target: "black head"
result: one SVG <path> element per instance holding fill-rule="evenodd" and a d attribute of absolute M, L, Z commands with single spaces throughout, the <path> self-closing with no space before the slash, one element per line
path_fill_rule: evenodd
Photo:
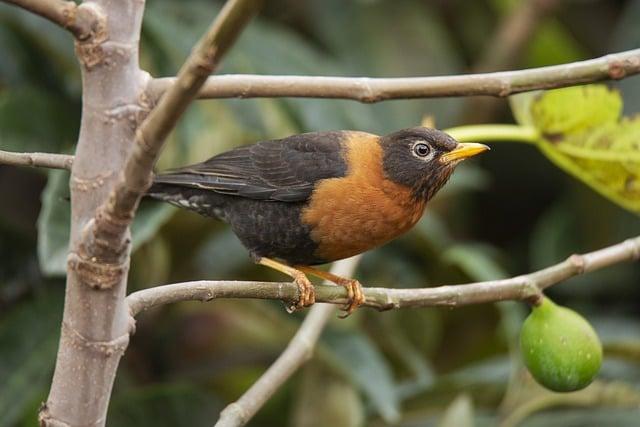
<path fill-rule="evenodd" d="M 422 127 L 415 127 L 398 131 L 387 135 L 381 138 L 381 144 L 384 152 L 383 165 L 386 176 L 396 183 L 412 188 L 414 197 L 418 199 L 428 200 L 446 183 L 458 163 L 467 158 L 489 149 L 488 147 L 482 144 L 468 143 L 460 143 L 444 132 L 434 129 Z"/>

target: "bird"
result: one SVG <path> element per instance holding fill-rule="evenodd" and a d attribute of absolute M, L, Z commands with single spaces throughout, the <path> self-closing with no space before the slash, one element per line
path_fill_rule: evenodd
<path fill-rule="evenodd" d="M 315 266 L 354 256 L 385 244 L 412 228 L 422 216 L 427 203 L 443 186 L 461 161 L 490 149 L 487 145 L 476 143 L 461 143 L 443 131 L 425 127 L 411 127 L 381 136 L 361 131 L 324 131 L 298 134 L 279 139 L 265 140 L 226 151 L 200 163 L 169 170 L 155 175 L 146 196 L 228 223 L 255 262 L 290 276 L 299 288 L 298 300 L 290 306 L 291 310 L 307 307 L 315 303 L 315 291 L 307 275 L 315 276 L 345 287 L 347 291 L 347 303 L 343 308 L 345 318 L 366 300 L 359 280 L 334 275 Z"/>

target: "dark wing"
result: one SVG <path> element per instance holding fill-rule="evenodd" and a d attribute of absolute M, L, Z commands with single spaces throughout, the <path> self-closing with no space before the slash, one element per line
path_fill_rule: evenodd
<path fill-rule="evenodd" d="M 347 132 L 336 131 L 301 134 L 278 140 L 263 141 L 249 146 L 240 147 L 218 155 L 204 162 L 174 170 L 155 177 L 154 183 L 174 185 L 209 190 L 217 193 L 238 196 L 253 199 L 292 202 L 308 200 L 318 180 L 345 176 L 348 167 L 343 156 L 343 141 L 349 136 Z"/>

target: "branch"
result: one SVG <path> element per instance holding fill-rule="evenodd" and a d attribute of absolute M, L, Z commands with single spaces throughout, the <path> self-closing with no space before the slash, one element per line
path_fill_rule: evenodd
<path fill-rule="evenodd" d="M 366 300 L 363 305 L 381 310 L 410 307 L 446 306 L 450 307 L 508 300 L 534 300 L 538 298 L 542 290 L 575 276 L 616 264 L 640 259 L 640 236 L 609 247 L 581 255 L 572 255 L 565 261 L 538 271 L 508 279 L 425 288 L 392 289 L 386 288 L 364 287 Z M 281 300 L 288 303 L 298 299 L 298 287 L 290 282 L 194 281 L 154 287 L 133 293 L 126 298 L 132 316 L 153 307 L 174 302 L 192 300 L 209 301 L 219 298 L 252 298 Z M 316 285 L 316 302 L 342 304 L 347 303 L 347 294 L 345 288 L 326 285 Z"/>
<path fill-rule="evenodd" d="M 299 97 L 349 99 L 367 103 L 373 103 L 390 99 L 403 99 L 460 96 L 485 95 L 503 97 L 513 94 L 532 90 L 557 88 L 609 79 L 620 79 L 640 73 L 640 48 L 589 60 L 558 65 L 515 71 L 449 76 L 398 78 L 287 76 L 241 75 L 223 75 L 209 77 L 198 95 L 199 98 Z M 175 85 L 177 78 L 158 78 L 151 81 L 149 90 L 152 96 L 158 97 Z"/>
<path fill-rule="evenodd" d="M 72 155 L 68 155 L 48 153 L 23 153 L 9 152 L 0 150 L 0 164 L 5 164 L 15 166 L 25 166 L 49 168 L 70 170 L 73 162 L 74 156 Z"/>
<path fill-rule="evenodd" d="M 152 170 L 165 140 L 206 79 L 217 67 L 220 60 L 239 35 L 252 16 L 257 12 L 261 0 L 228 0 L 212 24 L 187 59 L 179 72 L 176 82 L 160 99 L 157 105 L 136 131 L 135 143 L 127 159 L 122 173 L 108 199 L 97 211 L 94 231 L 95 241 L 107 242 L 109 248 L 120 248 L 117 252 L 124 253 L 128 244 L 126 234 L 128 227 L 132 220 L 141 196 L 150 185 Z M 90 251 L 100 260 L 100 245 L 94 244 Z"/>
<path fill-rule="evenodd" d="M 285 350 L 267 370 L 237 401 L 230 404 L 222 411 L 216 427 L 235 427 L 244 426 L 291 375 L 313 355 L 313 351 L 322 331 L 336 310 L 334 306 L 324 304 L 313 307 L 290 342 Z M 348 277 L 353 275 L 359 260 L 358 256 L 335 263 L 331 270 L 335 274 Z"/>
<path fill-rule="evenodd" d="M 8 3 L 13 4 L 40 16 L 66 29 L 72 33 L 76 39 L 83 41 L 89 39 L 92 35 L 98 29 L 100 22 L 104 21 L 103 16 L 99 13 L 95 7 L 86 5 L 78 6 L 74 1 L 56 0 L 2 0 Z"/>
<path fill-rule="evenodd" d="M 88 239 L 84 233 L 92 222 L 97 209 L 108 196 L 133 141 L 134 126 L 142 112 L 148 109 L 142 96 L 149 75 L 141 70 L 138 63 L 138 49 L 144 2 L 140 1 L 90 0 L 74 8 L 76 22 L 80 22 L 85 13 L 97 18 L 88 38 L 84 39 L 81 35 L 76 39 L 75 50 L 82 74 L 82 117 L 69 185 L 71 200 L 70 229 L 64 311 L 54 373 L 47 400 L 39 409 L 39 425 L 45 427 L 104 426 L 111 393 L 119 362 L 127 346 L 129 335 L 128 313 L 124 300 L 129 262 L 128 257 L 108 264 L 87 256 L 83 247 Z M 61 5 L 61 0 L 50 0 L 31 4 Z"/>
<path fill-rule="evenodd" d="M 640 236 L 606 248 L 582 255 L 573 255 L 563 262 L 530 274 L 503 280 L 474 283 L 463 285 L 418 289 L 365 288 L 366 305 L 380 309 L 433 306 L 455 306 L 493 301 L 538 299 L 542 290 L 576 275 L 592 271 L 621 262 L 640 259 Z M 336 309 L 328 305 L 315 305 L 283 353 L 240 399 L 228 405 L 222 412 L 215 427 L 239 427 L 245 425 L 290 376 L 310 357 L 322 331 Z M 210 301 L 217 298 L 258 298 L 279 299 L 289 303 L 298 297 L 298 287 L 292 283 L 218 281 L 218 282 L 201 281 L 174 284 L 147 289 L 133 293 L 126 298 L 132 317 L 152 307 L 173 302 L 188 300 Z M 316 285 L 316 301 L 344 305 L 347 296 L 344 288 L 333 285 Z M 335 264 L 331 271 L 335 274 L 348 277 L 352 275 L 359 259 L 354 257 Z"/>

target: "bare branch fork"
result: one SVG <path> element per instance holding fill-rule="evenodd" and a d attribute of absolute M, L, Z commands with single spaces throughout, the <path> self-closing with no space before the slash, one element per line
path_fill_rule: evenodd
<path fill-rule="evenodd" d="M 320 304 L 311 309 L 298 330 L 284 351 L 259 379 L 236 401 L 228 405 L 221 413 L 215 427 L 228 427 L 245 425 L 280 387 L 305 362 L 311 358 L 322 331 L 336 310 L 335 306 Z M 357 256 L 335 263 L 331 268 L 333 274 L 351 278 L 361 257 Z"/>
<path fill-rule="evenodd" d="M 135 144 L 125 162 L 123 171 L 108 199 L 98 210 L 92 232 L 94 236 L 93 244 L 86 249 L 89 255 L 100 258 L 104 253 L 107 263 L 114 247 L 121 249 L 119 255 L 125 254 L 129 245 L 127 232 L 140 199 L 151 183 L 152 170 L 167 137 L 208 76 L 217 68 L 218 63 L 256 11 L 260 0 L 229 0 L 225 5 L 216 19 L 199 42 L 180 70 L 175 84 L 160 99 L 158 103 L 135 132 Z"/>
<path fill-rule="evenodd" d="M 79 6 L 73 1 L 59 0 L 2 0 L 8 3 L 21 7 L 43 17 L 56 24 L 68 30 L 74 37 L 80 41 L 86 40 L 92 36 L 97 31 L 99 26 L 104 23 L 104 16 L 96 9 L 88 3 L 83 4 Z"/>

